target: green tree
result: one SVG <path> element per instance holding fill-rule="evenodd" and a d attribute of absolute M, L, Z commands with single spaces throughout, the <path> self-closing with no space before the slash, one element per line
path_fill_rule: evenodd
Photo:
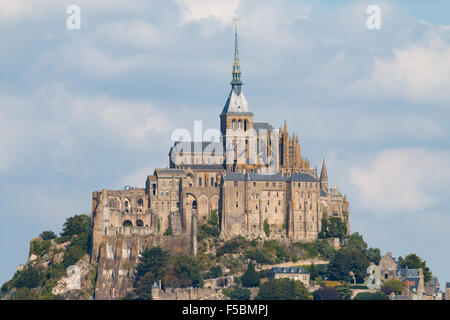
<path fill-rule="evenodd" d="M 234 288 L 227 288 L 222 290 L 222 292 L 232 300 L 250 300 L 250 290 L 246 289 L 247 288 L 236 287 Z"/>
<path fill-rule="evenodd" d="M 396 294 L 401 294 L 403 290 L 403 283 L 401 280 L 397 279 L 394 278 L 386 281 L 381 285 L 381 289 L 385 288 L 389 288 L 391 290 L 384 290 L 386 291 L 390 291 L 390 292 L 386 294 L 390 294 L 392 292 L 394 292 Z"/>
<path fill-rule="evenodd" d="M 386 281 L 382 284 L 381 291 L 384 293 L 388 295 L 392 293 L 393 292 L 396 294 L 401 294 L 403 289 L 403 283 L 401 280 L 397 279 L 394 278 Z"/>
<path fill-rule="evenodd" d="M 380 260 L 381 260 L 381 256 L 380 249 L 378 248 L 368 248 L 367 251 L 367 257 L 370 262 L 373 262 L 378 265 Z"/>
<path fill-rule="evenodd" d="M 36 298 L 33 294 L 31 290 L 27 287 L 23 287 L 18 289 L 17 289 L 14 294 L 14 300 L 33 300 Z"/>
<path fill-rule="evenodd" d="M 212 266 L 208 274 L 207 275 L 208 278 L 217 278 L 222 276 L 223 272 L 222 273 L 222 268 L 219 266 Z"/>
<path fill-rule="evenodd" d="M 309 295 L 307 289 L 301 281 L 296 281 L 285 278 L 281 279 L 278 279 L 266 282 L 261 285 L 258 296 L 254 300 L 309 300 Z"/>
<path fill-rule="evenodd" d="M 13 279 L 12 283 L 12 287 L 19 288 L 25 287 L 31 289 L 39 287 L 40 283 L 42 279 L 42 275 L 40 271 L 33 267 L 29 266 L 27 267 L 21 271 L 16 272 Z"/>
<path fill-rule="evenodd" d="M 183 255 L 172 257 L 169 263 L 168 269 L 166 275 L 164 279 L 164 283 L 168 286 L 173 287 L 203 287 L 202 267 L 199 261 L 195 257 L 191 256 Z"/>
<path fill-rule="evenodd" d="M 46 231 L 42 232 L 39 236 L 40 237 L 44 240 L 49 240 L 54 239 L 58 236 L 52 231 Z"/>
<path fill-rule="evenodd" d="M 242 278 L 242 285 L 245 287 L 258 287 L 260 284 L 260 278 L 259 274 L 256 270 L 255 272 L 255 268 L 254 263 L 250 262 L 246 271 L 243 275 Z"/>
<path fill-rule="evenodd" d="M 365 252 L 367 248 L 367 243 L 364 241 L 363 236 L 356 232 L 347 237 L 345 247 L 350 249 L 354 249 L 363 252 Z"/>
<path fill-rule="evenodd" d="M 80 245 L 72 245 L 64 252 L 63 265 L 66 267 L 76 264 L 76 263 L 84 254 L 85 253 Z"/>
<path fill-rule="evenodd" d="M 213 210 L 211 210 L 211 216 L 209 220 L 208 221 L 209 224 L 213 226 L 218 226 L 219 217 L 218 216 L 217 209 Z"/>
<path fill-rule="evenodd" d="M 356 281 L 360 283 L 363 282 L 366 275 L 366 270 L 370 263 L 365 253 L 355 249 L 356 248 L 346 248 L 339 250 L 330 262 L 328 266 L 328 271 L 327 273 L 330 280 L 347 281 L 351 281 L 349 274 L 351 270 L 355 273 Z"/>
<path fill-rule="evenodd" d="M 326 231 L 327 237 L 338 238 L 342 239 L 347 236 L 347 227 L 341 218 L 336 217 L 332 217 L 328 219 L 327 229 Z"/>
<path fill-rule="evenodd" d="M 138 264 L 136 268 L 136 272 L 135 283 L 139 282 L 140 278 L 148 273 L 153 276 L 152 283 L 156 280 L 162 280 L 165 274 L 169 256 L 168 252 L 156 246 L 151 248 L 152 249 L 147 248 L 143 251 L 139 260 Z"/>
<path fill-rule="evenodd" d="M 63 226 L 63 231 L 61 232 L 61 236 L 66 236 L 71 237 L 72 235 L 84 233 L 90 233 L 91 225 L 91 220 L 89 216 L 87 215 L 75 215 L 75 216 L 67 218 L 67 219 Z"/>
<path fill-rule="evenodd" d="M 313 293 L 314 299 L 315 300 L 341 300 L 341 296 L 339 292 L 335 288 L 329 287 L 321 287 Z"/>
<path fill-rule="evenodd" d="M 422 260 L 422 258 L 416 254 L 415 253 L 411 253 L 404 257 L 406 258 L 399 257 L 398 260 L 398 268 L 401 269 L 417 269 L 422 268 L 423 270 L 424 277 L 424 281 L 427 282 L 432 279 L 432 273 L 429 267 L 427 266 L 426 265 L 426 261 Z"/>
<path fill-rule="evenodd" d="M 155 281 L 155 275 L 150 272 L 147 272 L 147 273 L 140 277 L 138 282 L 136 284 L 135 288 L 134 293 L 136 297 L 136 300 L 152 300 L 152 287 Z"/>
<path fill-rule="evenodd" d="M 385 294 L 383 292 L 379 292 L 379 291 L 374 293 L 366 292 L 361 292 L 356 295 L 353 299 L 354 300 L 389 300 L 389 297 Z"/>
<path fill-rule="evenodd" d="M 263 225 L 264 231 L 267 237 L 271 236 L 270 235 L 270 226 L 267 219 L 265 219 Z"/>

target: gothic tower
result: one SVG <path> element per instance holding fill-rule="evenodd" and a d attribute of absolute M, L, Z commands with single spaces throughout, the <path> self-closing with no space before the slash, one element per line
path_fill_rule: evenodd
<path fill-rule="evenodd" d="M 323 159 L 322 167 L 320 177 L 320 188 L 324 190 L 328 190 L 328 177 L 327 170 L 325 162 L 325 159 Z"/>
<path fill-rule="evenodd" d="M 255 138 L 253 127 L 253 114 L 250 109 L 242 89 L 241 72 L 239 58 L 237 28 L 237 23 L 235 20 L 235 49 L 233 67 L 232 73 L 231 90 L 225 105 L 220 115 L 221 123 L 221 131 L 223 138 L 224 150 L 226 153 L 226 165 L 227 171 L 240 171 L 248 165 L 250 165 L 249 152 L 250 146 Z"/>

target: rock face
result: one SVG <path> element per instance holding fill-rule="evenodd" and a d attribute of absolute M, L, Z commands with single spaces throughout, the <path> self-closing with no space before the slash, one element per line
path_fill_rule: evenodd
<path fill-rule="evenodd" d="M 76 265 L 69 266 L 67 269 L 67 276 L 59 280 L 56 285 L 52 290 L 52 294 L 62 296 L 73 295 L 73 290 L 80 290 L 88 295 L 84 295 L 84 299 L 92 299 L 92 295 L 89 295 L 93 288 L 92 278 L 90 277 L 94 276 L 95 268 L 89 261 L 89 255 L 85 255 L 83 258 L 78 261 Z M 83 294 L 77 294 L 78 298 L 82 298 Z"/>
<path fill-rule="evenodd" d="M 95 292 L 95 300 L 108 300 L 119 299 L 124 296 L 132 287 L 135 276 L 134 273 L 139 257 L 140 252 L 146 247 L 158 246 L 174 254 L 182 253 L 187 254 L 191 253 L 191 240 L 189 236 L 169 237 L 171 236 L 147 236 L 133 235 L 127 236 L 104 237 L 100 246 L 98 262 L 98 271 Z"/>

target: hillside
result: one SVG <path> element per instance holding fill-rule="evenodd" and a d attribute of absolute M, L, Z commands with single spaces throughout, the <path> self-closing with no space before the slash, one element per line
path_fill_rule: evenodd
<path fill-rule="evenodd" d="M 51 231 L 46 231 L 30 242 L 29 258 L 24 265 L 19 266 L 13 278 L 1 286 L 1 298 L 14 300 L 49 299 L 87 300 L 98 299 L 244 299 L 263 297 L 265 291 L 280 290 L 285 293 L 288 282 L 279 288 L 267 286 L 276 284 L 278 280 L 268 281 L 268 269 L 274 266 L 290 267 L 301 266 L 309 272 L 311 283 L 307 291 L 302 283 L 296 286 L 300 298 L 312 299 L 312 293 L 326 280 L 340 281 L 343 298 L 351 296 L 350 283 L 354 282 L 363 284 L 352 288 L 362 289 L 367 268 L 371 263 L 378 264 L 381 257 L 379 248 L 368 248 L 361 235 L 355 233 L 349 236 L 342 236 L 340 247 L 330 246 L 331 239 L 322 239 L 308 243 L 293 243 L 258 239 L 250 240 L 240 237 L 225 241 L 219 238 L 219 228 L 216 214 L 213 213 L 209 222 L 199 226 L 197 256 L 192 255 L 180 249 L 180 239 L 172 236 L 169 229 L 163 237 L 153 238 L 130 237 L 113 239 L 102 249 L 98 260 L 90 258 L 91 225 L 89 216 L 80 215 L 68 218 L 59 237 Z M 427 279 L 432 277 L 428 269 Z"/>

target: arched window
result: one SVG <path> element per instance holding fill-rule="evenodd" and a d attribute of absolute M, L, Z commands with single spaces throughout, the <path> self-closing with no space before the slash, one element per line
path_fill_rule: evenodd
<path fill-rule="evenodd" d="M 144 200 L 140 199 L 138 201 L 138 206 L 141 207 L 143 206 L 143 201 Z"/>
<path fill-rule="evenodd" d="M 238 122 L 238 129 L 241 130 L 242 126 L 242 122 L 240 119 Z"/>
<path fill-rule="evenodd" d="M 127 220 L 123 222 L 123 226 L 126 227 L 132 227 L 133 225 L 131 221 L 129 220 Z"/>
<path fill-rule="evenodd" d="M 247 131 L 248 127 L 248 122 L 246 119 L 244 122 L 244 131 Z"/>
<path fill-rule="evenodd" d="M 136 226 L 139 227 L 143 227 L 144 224 L 142 220 L 137 220 L 136 222 Z"/>
<path fill-rule="evenodd" d="M 192 209 L 197 209 L 197 202 L 195 199 L 192 204 Z"/>
<path fill-rule="evenodd" d="M 127 201 L 124 202 L 126 208 L 128 208 L 129 204 L 129 202 Z"/>

